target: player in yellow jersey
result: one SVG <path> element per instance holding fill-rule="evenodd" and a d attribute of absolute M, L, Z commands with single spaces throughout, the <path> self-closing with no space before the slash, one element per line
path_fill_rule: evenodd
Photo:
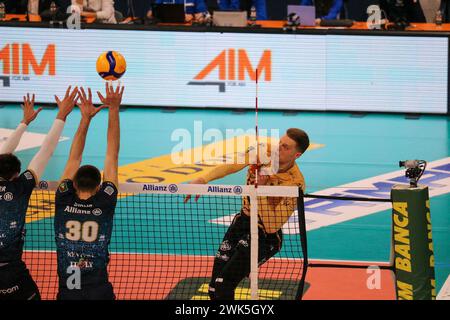
<path fill-rule="evenodd" d="M 244 197 L 241 211 L 235 217 L 224 237 L 215 258 L 211 281 L 209 287 L 209 294 L 212 300 L 233 300 L 236 287 L 250 273 L 250 205 L 248 197 Z M 275 198 L 259 197 L 258 205 L 259 253 L 258 258 L 260 266 L 273 256 L 280 251 L 282 243 L 282 228 L 296 208 L 296 199 L 279 197 Z M 298 186 L 305 190 L 305 180 L 295 161 L 309 148 L 309 137 L 302 129 L 290 128 L 280 140 L 277 151 L 278 161 L 277 171 L 267 175 L 258 174 L 258 185 L 281 186 Z M 243 163 L 223 164 L 204 176 L 189 182 L 193 184 L 205 184 L 211 181 L 219 179 L 248 167 L 246 184 L 251 185 L 255 184 L 255 166 L 250 164 L 248 155 Z M 185 202 L 189 200 L 191 196 L 187 196 Z M 251 152 L 249 148 L 247 155 Z"/>

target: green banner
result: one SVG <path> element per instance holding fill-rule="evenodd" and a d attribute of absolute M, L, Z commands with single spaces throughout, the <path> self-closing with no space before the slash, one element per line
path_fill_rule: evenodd
<path fill-rule="evenodd" d="M 397 185 L 392 188 L 391 194 L 393 209 L 393 213 L 392 217 L 393 221 L 393 259 L 396 275 L 396 287 L 397 299 L 402 300 L 434 300 L 436 297 L 435 280 L 434 259 L 429 198 L 429 191 L 427 186 L 420 186 L 416 188 L 411 188 L 407 185 Z"/>

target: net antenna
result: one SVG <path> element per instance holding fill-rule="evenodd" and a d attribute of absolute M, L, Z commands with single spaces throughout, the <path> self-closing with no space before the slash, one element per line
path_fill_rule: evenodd
<path fill-rule="evenodd" d="M 255 179 L 254 188 L 252 189 L 254 194 L 250 198 L 250 241 L 251 243 L 250 247 L 251 251 L 250 268 L 250 284 L 251 300 L 258 300 L 258 257 L 259 245 L 258 222 L 258 202 L 257 197 L 258 179 L 260 162 L 259 159 L 259 144 L 258 121 L 258 89 L 259 71 L 260 70 L 256 69 L 256 88 L 255 111 L 255 124 L 256 146 L 256 158 Z"/>
<path fill-rule="evenodd" d="M 258 119 L 258 90 L 259 71 L 260 70 L 256 69 L 256 86 L 255 107 L 255 125 L 256 145 L 256 160 L 255 181 L 255 188 L 259 187 L 258 186 L 258 179 L 260 163 L 259 150 L 260 149 L 259 142 Z"/>

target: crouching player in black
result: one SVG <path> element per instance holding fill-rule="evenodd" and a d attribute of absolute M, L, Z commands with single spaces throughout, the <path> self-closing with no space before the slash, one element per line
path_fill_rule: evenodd
<path fill-rule="evenodd" d="M 23 111 L 24 115 L 22 121 L 17 128 L 8 138 L 0 148 L 0 300 L 39 300 L 40 296 L 38 288 L 31 276 L 22 257 L 25 234 L 25 217 L 32 192 L 43 173 L 56 147 L 65 124 L 66 117 L 74 108 L 77 92 L 76 87 L 71 94 L 69 86 L 63 101 L 56 99 L 59 109 L 57 116 L 39 151 L 28 165 L 28 169 L 20 175 L 21 161 L 13 154 L 29 124 L 34 120 L 42 109 L 34 110 L 34 95 L 30 100 L 30 96 L 24 97 Z"/>
<path fill-rule="evenodd" d="M 96 109 L 92 103 L 92 96 L 90 88 L 87 97 L 83 88 L 81 88 L 79 106 L 81 110 L 82 117 L 71 148 L 69 158 L 56 193 L 55 204 L 55 218 L 54 223 L 57 248 L 57 253 L 59 288 L 57 299 L 62 300 L 111 300 L 115 299 L 113 288 L 108 278 L 107 268 L 109 261 L 109 245 L 112 233 L 114 212 L 117 200 L 118 170 L 118 157 L 120 141 L 119 110 L 124 88 L 119 86 L 114 90 L 110 85 L 106 83 L 106 99 L 98 92 L 102 105 L 109 107 L 109 115 L 107 139 L 107 149 L 104 168 L 103 184 L 100 172 L 96 167 L 87 165 L 80 167 L 87 133 L 91 120 L 102 107 Z"/>

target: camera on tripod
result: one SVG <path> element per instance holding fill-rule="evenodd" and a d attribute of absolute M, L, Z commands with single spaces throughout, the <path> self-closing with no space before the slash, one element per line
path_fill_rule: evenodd
<path fill-rule="evenodd" d="M 405 167 L 406 171 L 405 175 L 410 181 L 410 187 L 414 188 L 417 187 L 418 182 L 419 180 L 422 176 L 426 168 L 426 166 L 427 162 L 423 160 L 408 160 L 404 161 L 399 161 L 399 166 L 401 167 Z"/>

